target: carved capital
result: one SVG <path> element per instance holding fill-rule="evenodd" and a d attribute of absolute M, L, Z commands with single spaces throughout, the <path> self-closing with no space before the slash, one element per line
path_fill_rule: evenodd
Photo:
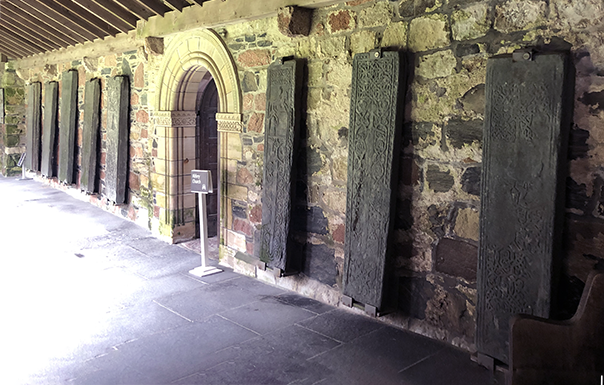
<path fill-rule="evenodd" d="M 153 114 L 156 127 L 157 126 L 176 127 L 187 127 L 196 125 L 196 111 L 157 111 Z"/>
<path fill-rule="evenodd" d="M 219 132 L 231 132 L 240 133 L 243 131 L 242 114 L 226 113 L 217 113 L 216 115 L 217 127 Z"/>

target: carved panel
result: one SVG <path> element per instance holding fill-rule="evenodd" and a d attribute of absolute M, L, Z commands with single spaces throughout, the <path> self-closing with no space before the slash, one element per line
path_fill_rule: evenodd
<path fill-rule="evenodd" d="M 106 165 L 105 191 L 107 198 L 117 203 L 124 203 L 126 199 L 126 189 L 128 177 L 129 156 L 128 152 L 129 136 L 129 82 L 127 76 L 117 76 L 107 80 L 108 96 L 107 138 L 106 145 L 107 148 Z"/>
<path fill-rule="evenodd" d="M 100 98 L 101 94 L 100 85 L 100 79 L 96 78 L 88 81 L 85 86 L 84 116 L 83 129 L 81 172 L 81 179 L 80 184 L 82 189 L 90 193 L 95 192 L 95 188 L 97 173 L 97 159 L 99 152 L 98 144 L 100 119 Z"/>
<path fill-rule="evenodd" d="M 241 114 L 221 113 L 216 113 L 216 119 L 218 126 L 218 132 L 227 132 L 240 133 L 243 131 L 243 127 L 242 118 Z"/>
<path fill-rule="evenodd" d="M 154 113 L 155 121 L 155 126 L 178 127 L 193 127 L 196 125 L 196 121 L 197 115 L 196 111 L 158 111 Z"/>
<path fill-rule="evenodd" d="M 41 174 L 50 178 L 55 176 L 56 168 L 56 149 L 58 137 L 57 133 L 58 99 L 58 82 L 48 82 L 45 86 L 43 130 L 42 137 L 42 153 Z"/>
<path fill-rule="evenodd" d="M 294 60 L 273 63 L 268 70 L 268 78 L 265 141 L 264 170 L 262 206 L 262 229 L 260 258 L 270 266 L 282 270 L 286 270 L 288 266 L 288 254 L 292 200 L 292 186 L 294 155 L 299 128 L 299 92 L 301 72 L 301 65 Z"/>
<path fill-rule="evenodd" d="M 392 227 L 391 214 L 394 210 L 395 184 L 397 169 L 398 148 L 402 119 L 402 90 L 405 86 L 399 81 L 400 61 L 398 52 L 372 52 L 355 55 L 353 65 L 349 139 L 345 255 L 343 280 L 344 294 L 359 302 L 379 308 L 383 306 L 383 289 L 385 282 L 385 271 L 388 252 L 388 239 Z"/>
<path fill-rule="evenodd" d="M 25 162 L 25 167 L 30 170 L 39 171 L 40 169 L 41 143 L 41 83 L 35 82 L 28 87 L 28 102 L 26 115 L 27 121 L 27 154 Z"/>
<path fill-rule="evenodd" d="M 477 344 L 480 352 L 504 362 L 508 361 L 509 320 L 512 315 L 521 313 L 549 317 L 551 283 L 555 260 L 554 252 L 558 249 L 560 204 L 563 200 L 563 177 L 560 173 L 560 164 L 565 158 L 565 146 L 572 103 L 565 103 L 572 88 L 567 81 L 567 54 L 534 55 L 534 60 L 513 61 L 511 57 L 497 57 L 489 60 L 487 68 L 487 90 L 482 175 L 480 241 L 477 284 L 478 296 Z"/>
<path fill-rule="evenodd" d="M 76 138 L 76 125 L 78 117 L 77 92 L 78 94 L 78 74 L 77 70 L 70 70 L 62 73 L 62 83 L 60 107 L 59 134 L 59 163 L 58 176 L 60 181 L 69 184 L 75 182 L 74 173 L 75 154 Z"/>

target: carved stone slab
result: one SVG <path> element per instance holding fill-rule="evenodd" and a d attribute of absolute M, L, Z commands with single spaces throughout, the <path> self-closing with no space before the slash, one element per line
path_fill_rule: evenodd
<path fill-rule="evenodd" d="M 265 131 L 265 146 L 262 209 L 262 229 L 260 259 L 271 267 L 286 270 L 288 266 L 288 250 L 290 242 L 290 225 L 293 190 L 292 185 L 294 156 L 299 128 L 299 102 L 302 65 L 293 60 L 283 62 L 279 61 L 269 66 Z"/>
<path fill-rule="evenodd" d="M 100 79 L 96 78 L 88 81 L 85 86 L 84 116 L 83 131 L 81 169 L 81 178 L 80 182 L 81 188 L 87 192 L 91 193 L 95 192 L 95 185 L 97 173 L 98 144 L 100 117 Z"/>
<path fill-rule="evenodd" d="M 57 134 L 58 94 L 58 82 L 48 82 L 45 86 L 43 130 L 42 137 L 42 157 L 41 174 L 50 178 L 55 176 L 56 168 L 56 148 L 58 136 Z"/>
<path fill-rule="evenodd" d="M 392 226 L 391 214 L 394 206 L 398 151 L 402 119 L 402 97 L 403 81 L 399 82 L 400 61 L 398 52 L 372 52 L 355 55 L 353 64 L 349 138 L 345 254 L 343 278 L 343 293 L 354 300 L 378 308 L 382 308 L 386 264 L 388 253 L 388 241 Z"/>
<path fill-rule="evenodd" d="M 523 55 L 505 56 L 489 59 L 487 67 L 486 98 L 481 199 L 480 242 L 477 283 L 478 295 L 477 343 L 480 353 L 508 363 L 509 320 L 512 315 L 522 313 L 548 318 L 550 312 L 551 284 L 556 251 L 560 249 L 559 240 L 561 205 L 564 199 L 564 179 L 561 164 L 565 158 L 566 140 L 572 103 L 568 97 L 573 88 L 567 81 L 567 54 L 533 55 L 527 53 Z"/>
<path fill-rule="evenodd" d="M 77 70 L 70 70 L 62 73 L 62 85 L 60 105 L 59 130 L 59 161 L 58 176 L 60 181 L 70 184 L 75 182 L 74 173 L 75 153 L 76 139 L 77 107 L 78 79 L 78 74 Z"/>
<path fill-rule="evenodd" d="M 28 87 L 28 101 L 26 114 L 27 132 L 27 154 L 25 162 L 25 167 L 30 170 L 39 171 L 40 169 L 41 143 L 41 83 L 35 82 Z"/>
<path fill-rule="evenodd" d="M 107 116 L 106 162 L 105 195 L 111 200 L 117 203 L 124 203 L 126 199 L 126 189 L 128 176 L 129 156 L 128 152 L 129 130 L 129 80 L 127 76 L 117 76 L 107 80 L 108 94 L 108 118 Z"/>

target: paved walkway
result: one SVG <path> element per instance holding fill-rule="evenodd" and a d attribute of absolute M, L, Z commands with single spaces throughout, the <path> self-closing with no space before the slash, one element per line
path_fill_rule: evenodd
<path fill-rule="evenodd" d="M 385 325 L 365 316 L 338 309 L 229 271 L 198 280 L 186 272 L 200 263 L 199 255 L 182 247 L 165 244 L 140 227 L 38 182 L 0 177 L 0 282 L 2 313 L 0 324 L 1 358 L 0 383 L 13 385 L 24 384 L 314 384 L 466 384 L 477 385 L 503 383 L 469 360 L 468 354 L 438 342 Z"/>

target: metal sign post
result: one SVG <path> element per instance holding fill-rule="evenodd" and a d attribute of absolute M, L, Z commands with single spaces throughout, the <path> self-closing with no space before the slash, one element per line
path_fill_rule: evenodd
<path fill-rule="evenodd" d="M 206 260 L 208 252 L 207 210 L 206 205 L 206 195 L 213 192 L 211 173 L 209 170 L 191 170 L 191 191 L 198 194 L 199 202 L 200 231 L 201 251 L 201 266 L 189 271 L 190 274 L 201 277 L 221 272 L 223 271 L 215 267 L 206 265 Z"/>
<path fill-rule="evenodd" d="M 18 162 L 17 166 L 22 168 L 22 178 L 19 180 L 31 180 L 31 178 L 27 178 L 26 175 L 26 168 L 24 164 L 25 159 L 27 155 L 27 153 L 23 152 L 25 153 L 22 153 Z"/>

